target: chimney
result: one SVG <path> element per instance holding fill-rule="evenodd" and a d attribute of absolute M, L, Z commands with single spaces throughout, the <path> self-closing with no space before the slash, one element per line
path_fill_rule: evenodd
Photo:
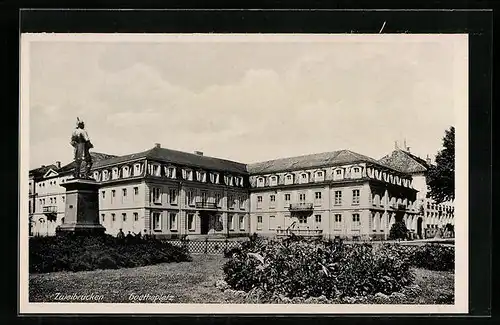
<path fill-rule="evenodd" d="M 398 141 L 395 141 L 395 150 L 399 149 L 398 145 Z"/>
<path fill-rule="evenodd" d="M 161 148 L 161 144 L 159 143 L 155 143 L 155 148 Z"/>
<path fill-rule="evenodd" d="M 61 162 L 60 161 L 56 161 L 56 166 L 59 170 L 61 167 Z"/>
<path fill-rule="evenodd" d="M 410 147 L 406 147 L 407 152 L 410 152 Z"/>
<path fill-rule="evenodd" d="M 430 165 L 431 165 L 431 160 L 429 156 L 430 155 L 427 155 L 426 160 L 427 164 Z"/>
<path fill-rule="evenodd" d="M 194 151 L 194 154 L 201 156 L 203 156 L 203 152 L 199 151 Z"/>

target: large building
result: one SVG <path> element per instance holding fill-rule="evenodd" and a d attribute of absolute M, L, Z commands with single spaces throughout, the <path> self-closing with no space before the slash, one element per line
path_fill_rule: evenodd
<path fill-rule="evenodd" d="M 328 238 L 384 239 L 388 236 L 391 225 L 397 221 L 404 221 L 410 229 L 421 235 L 422 226 L 429 224 L 421 221 L 419 200 L 421 196 L 415 186 L 418 174 L 411 174 L 384 162 L 347 150 L 279 159 L 252 164 L 246 164 L 205 156 L 202 152 L 188 153 L 163 148 L 157 143 L 152 149 L 120 157 L 94 153 L 93 178 L 100 184 L 99 193 L 100 220 L 107 233 L 115 235 L 121 228 L 123 232 L 144 233 L 171 238 L 187 236 L 193 237 L 209 235 L 230 237 L 257 233 L 263 236 L 277 236 L 291 233 Z M 30 216 L 33 235 L 54 235 L 56 226 L 64 222 L 65 190 L 60 184 L 72 177 L 73 163 L 62 167 L 56 164 L 30 171 Z"/>
<path fill-rule="evenodd" d="M 416 209 L 415 204 L 417 191 L 413 189 L 411 176 L 386 166 L 369 157 L 347 150 L 273 160 L 249 165 L 251 201 L 251 231 L 270 236 L 291 230 L 301 234 L 313 234 L 327 238 L 336 238 L 383 239 L 387 238 L 391 225 L 396 221 L 415 222 Z"/>
<path fill-rule="evenodd" d="M 421 238 L 428 238 L 433 237 L 439 232 L 444 233 L 444 229 L 447 224 L 454 225 L 454 202 L 445 202 L 438 204 L 432 199 L 427 197 L 428 189 L 426 178 L 427 172 L 431 165 L 431 161 L 428 155 L 425 160 L 411 153 L 408 147 L 403 149 L 398 147 L 396 143 L 394 151 L 390 154 L 378 160 L 384 164 L 392 167 L 411 176 L 413 180 L 413 187 L 418 190 L 417 197 L 417 206 L 419 213 L 417 224 L 410 224 L 406 226 Z"/>

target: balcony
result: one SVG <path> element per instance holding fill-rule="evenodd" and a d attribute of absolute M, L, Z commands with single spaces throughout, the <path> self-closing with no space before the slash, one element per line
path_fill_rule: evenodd
<path fill-rule="evenodd" d="M 314 209 L 313 204 L 313 203 L 300 202 L 298 203 L 294 203 L 290 204 L 289 209 L 291 211 L 310 211 Z"/>
<path fill-rule="evenodd" d="M 207 209 L 214 210 L 219 208 L 215 202 L 210 202 L 198 201 L 200 202 L 195 202 L 195 207 L 198 209 Z"/>
<path fill-rule="evenodd" d="M 43 209 L 43 213 L 46 214 L 50 214 L 57 213 L 57 206 L 44 206 Z"/>
<path fill-rule="evenodd" d="M 275 234 L 279 237 L 286 237 L 294 235 L 296 236 L 310 238 L 318 238 L 322 237 L 323 231 L 322 229 L 297 228 L 292 228 L 294 229 L 277 229 Z"/>

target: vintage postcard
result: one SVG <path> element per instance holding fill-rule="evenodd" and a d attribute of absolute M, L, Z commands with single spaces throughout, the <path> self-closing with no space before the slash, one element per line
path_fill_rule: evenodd
<path fill-rule="evenodd" d="M 352 34 L 50 34 L 21 34 L 21 149 L 20 172 L 21 188 L 19 260 L 20 313 L 59 313 L 268 314 L 464 313 L 468 312 L 468 35 Z"/>

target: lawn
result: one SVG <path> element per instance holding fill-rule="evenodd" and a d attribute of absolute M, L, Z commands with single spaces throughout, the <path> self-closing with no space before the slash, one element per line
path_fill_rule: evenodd
<path fill-rule="evenodd" d="M 222 266 L 225 260 L 222 256 L 198 255 L 193 255 L 193 262 L 167 263 L 135 268 L 130 268 L 74 272 L 59 272 L 40 274 L 29 274 L 29 302 L 62 302 L 56 298 L 65 295 L 86 295 L 103 296 L 99 302 L 110 303 L 126 303 L 133 302 L 130 297 L 144 297 L 143 302 L 150 302 L 155 296 L 163 302 L 178 303 L 241 303 L 246 301 L 239 296 L 221 291 L 215 287 L 215 282 L 223 277 Z M 409 297 L 402 302 L 409 304 L 448 304 L 453 303 L 454 282 L 454 272 L 429 271 L 422 269 L 415 269 L 416 283 L 421 289 L 421 293 L 413 298 Z M 65 298 L 65 302 L 74 301 L 82 302 L 78 298 L 72 299 Z"/>

